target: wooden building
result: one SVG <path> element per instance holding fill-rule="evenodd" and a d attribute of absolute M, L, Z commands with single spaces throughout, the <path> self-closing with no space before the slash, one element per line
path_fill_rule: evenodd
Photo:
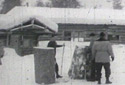
<path fill-rule="evenodd" d="M 105 32 L 108 39 L 109 40 L 112 42 L 123 43 L 125 42 L 125 26 L 123 25 L 101 25 L 103 24 L 99 25 L 89 24 L 90 25 L 86 24 L 87 25 L 81 24 L 68 24 L 62 25 L 64 24 L 59 24 L 59 32 L 62 33 L 64 41 L 65 40 L 71 40 L 76 41 L 74 40 L 82 42 L 80 41 L 89 41 L 90 39 L 89 34 L 94 33 L 95 33 L 98 38 L 99 33 L 101 32 Z"/>
<path fill-rule="evenodd" d="M 39 15 L 35 14 L 30 14 L 32 13 L 28 14 L 27 12 L 20 12 L 23 14 L 18 14 L 18 12 L 14 11 L 14 12 L 7 14 L 0 18 L 1 25 L 0 26 L 1 31 L 0 32 L 0 37 L 1 35 L 0 39 L 4 41 L 6 46 L 10 47 L 15 48 L 15 49 L 18 54 L 24 56 L 22 55 L 31 54 L 33 51 L 33 47 L 36 46 L 37 46 L 39 36 L 44 35 L 53 34 L 57 33 L 58 29 L 58 25 L 50 20 L 43 17 Z M 2 33 L 3 31 L 3 35 Z"/>
<path fill-rule="evenodd" d="M 8 46 L 16 48 L 18 52 L 17 53 L 21 55 L 28 54 L 32 53 L 32 48 L 37 45 L 39 39 L 40 40 L 45 40 L 49 39 L 48 36 L 43 35 L 46 33 L 47 34 L 56 33 L 60 34 L 60 40 L 77 41 L 81 42 L 84 41 L 89 41 L 89 34 L 91 33 L 95 33 L 97 36 L 98 38 L 98 34 L 103 31 L 104 32 L 106 33 L 108 39 L 112 42 L 121 43 L 125 43 L 125 13 L 123 10 L 103 9 L 77 9 L 67 8 L 69 9 L 61 8 L 51 8 L 33 7 L 29 7 L 17 6 L 8 12 L 7 14 L 3 15 L 0 16 L 0 37 L 6 44 Z M 57 25 L 58 23 L 58 27 Z"/>
<path fill-rule="evenodd" d="M 43 17 L 51 20 L 58 24 L 59 28 L 59 29 L 58 33 L 61 34 L 60 37 L 61 40 L 71 40 L 84 41 L 88 41 L 89 39 L 89 35 L 90 33 L 94 33 L 98 35 L 99 33 L 103 31 L 104 32 L 107 34 L 107 38 L 111 41 L 113 42 L 124 43 L 125 41 L 125 33 L 124 35 L 125 29 L 125 12 L 123 10 L 105 9 L 80 9 L 66 8 L 68 9 L 62 8 L 54 8 L 30 7 L 25 7 L 17 6 L 9 12 L 7 13 L 10 14 L 15 12 L 20 13 L 22 13 L 26 11 L 28 12 L 26 13 L 37 13 L 37 15 L 39 15 L 43 16 Z"/>

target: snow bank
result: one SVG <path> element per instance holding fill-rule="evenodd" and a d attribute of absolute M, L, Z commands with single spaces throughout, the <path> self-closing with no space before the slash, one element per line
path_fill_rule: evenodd
<path fill-rule="evenodd" d="M 32 55 L 28 55 L 23 57 L 17 55 L 14 49 L 9 48 L 5 48 L 5 54 L 3 59 L 2 60 L 3 64 L 4 65 L 0 66 L 0 85 L 39 85 L 35 83 L 34 64 L 34 57 L 32 53 Z M 75 80 L 68 78 L 68 74 L 67 73 L 69 69 L 71 62 L 72 58 L 72 55 L 75 45 L 85 46 L 90 44 L 87 42 L 77 42 L 61 41 L 57 41 L 58 44 L 62 44 L 65 43 L 65 48 L 64 55 L 63 60 L 64 58 L 62 73 L 63 77 L 62 79 L 58 79 L 57 78 L 56 83 L 52 84 L 53 85 L 88 85 L 97 85 L 97 82 L 89 82 L 85 80 Z M 125 55 L 125 45 L 123 44 L 116 44 L 118 45 L 113 45 L 113 51 L 115 55 L 115 58 L 114 62 L 111 62 L 111 71 L 112 73 L 110 78 L 113 83 L 110 85 L 124 85 L 125 83 Z M 56 56 L 57 62 L 59 65 L 59 71 L 61 71 L 62 57 L 63 48 L 61 47 L 57 49 L 57 54 Z M 47 46 L 47 42 L 49 41 L 42 41 L 40 42 L 39 43 L 39 47 L 43 47 Z M 104 70 L 103 68 L 102 75 L 102 82 L 104 85 L 105 81 L 105 75 Z"/>
<path fill-rule="evenodd" d="M 18 55 L 17 54 L 14 49 L 10 48 L 5 48 L 4 51 L 5 49 L 5 54 L 2 60 L 3 65 L 1 66 L 0 67 L 0 85 L 36 85 L 35 82 L 35 78 L 34 74 L 35 76 L 34 67 L 34 59 L 33 55 L 30 55 L 22 57 Z"/>

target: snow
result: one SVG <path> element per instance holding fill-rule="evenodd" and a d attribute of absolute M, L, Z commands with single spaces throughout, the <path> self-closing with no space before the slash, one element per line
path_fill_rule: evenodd
<path fill-rule="evenodd" d="M 26 13 L 30 13 L 40 15 L 46 18 L 50 19 L 55 22 L 57 23 L 61 23 L 66 24 L 66 23 L 79 24 L 111 24 L 124 25 L 125 23 L 125 12 L 122 10 L 106 9 L 94 9 L 92 8 L 88 9 L 78 8 L 80 9 L 76 8 L 75 9 L 73 8 L 55 8 L 39 7 L 21 7 L 18 6 L 16 7 L 6 14 L 13 14 L 15 12 L 19 14 L 26 12 Z"/>
<path fill-rule="evenodd" d="M 80 9 L 66 8 L 68 9 L 62 8 L 52 8 L 42 7 L 29 7 L 17 6 L 11 10 L 6 14 L 3 16 L 4 15 L 0 15 L 0 29 L 7 29 L 12 28 L 16 26 L 21 25 L 23 23 L 28 21 L 29 20 L 35 19 L 39 21 L 49 28 L 55 32 L 59 31 L 58 30 L 58 25 L 55 23 L 68 24 L 109 24 L 124 25 L 125 23 L 125 12 L 123 10 L 105 9 Z"/>
<path fill-rule="evenodd" d="M 58 31 L 58 25 L 52 21 L 48 19 L 43 17 L 43 16 L 39 14 L 39 12 L 40 11 L 34 12 L 31 10 L 26 10 L 20 9 L 22 10 L 15 10 L 10 13 L 6 14 L 2 17 L 0 17 L 0 29 L 9 29 L 19 25 L 21 25 L 26 22 L 33 19 L 37 20 L 43 24 L 48 28 L 53 31 L 56 32 Z"/>
<path fill-rule="evenodd" d="M 24 56 L 22 57 L 16 54 L 15 50 L 11 48 L 5 48 L 5 54 L 3 59 L 2 57 L 2 61 L 3 65 L 1 66 L 0 67 L 0 85 L 41 85 L 36 83 L 35 84 L 35 80 L 34 63 L 34 58 L 33 54 Z M 68 71 L 71 64 L 72 57 L 73 55 L 74 49 L 76 45 L 83 46 L 89 45 L 89 43 L 87 42 L 81 42 L 63 41 L 59 41 L 56 43 L 61 44 L 65 43 L 64 59 L 62 72 L 63 78 L 61 79 L 56 79 L 56 83 L 50 85 L 53 85 L 88 85 L 97 85 L 97 82 L 89 82 L 83 79 L 79 80 L 78 79 L 74 80 L 75 79 L 70 79 L 67 74 Z M 112 73 L 110 78 L 113 83 L 110 85 L 124 85 L 125 83 L 125 65 L 124 67 L 125 61 L 125 56 L 124 58 L 125 52 L 125 45 L 123 44 L 114 44 L 113 47 L 113 51 L 115 55 L 115 61 L 113 62 L 111 62 L 111 71 Z M 57 54 L 56 56 L 57 62 L 59 65 L 60 71 L 60 75 L 61 73 L 61 65 L 62 53 L 63 48 L 61 47 L 57 49 Z M 39 43 L 39 47 L 43 48 L 47 46 L 47 42 L 49 41 L 42 41 L 40 42 Z M 103 73 L 102 78 L 102 85 L 104 85 L 105 81 L 104 68 L 102 72 Z"/>

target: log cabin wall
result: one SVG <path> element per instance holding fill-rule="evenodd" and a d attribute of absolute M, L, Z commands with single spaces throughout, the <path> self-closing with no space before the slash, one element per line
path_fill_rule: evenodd
<path fill-rule="evenodd" d="M 93 25 L 85 24 L 87 25 L 83 24 L 59 24 L 59 33 L 62 34 L 62 40 L 74 40 L 75 38 L 79 38 L 76 40 L 81 41 L 82 41 L 82 37 L 83 39 L 83 41 L 88 41 L 90 40 L 89 35 L 91 33 L 95 33 L 98 38 L 99 33 L 101 32 L 105 32 L 108 40 L 115 43 L 125 43 L 125 26 L 123 25 Z"/>
<path fill-rule="evenodd" d="M 114 43 L 125 43 L 125 25 L 97 25 L 81 24 L 57 24 L 59 25 L 59 29 L 58 33 L 61 35 L 59 35 L 60 39 L 59 37 L 60 40 L 71 41 L 71 40 L 76 41 L 76 40 L 80 42 L 87 41 L 91 40 L 90 39 L 89 34 L 91 33 L 95 33 L 98 39 L 98 37 L 99 33 L 103 31 L 104 32 L 106 33 L 108 40 Z M 29 31 L 26 31 L 22 33 L 21 32 L 20 30 L 16 31 L 9 35 L 10 39 L 9 37 L 9 47 L 17 48 L 16 49 L 16 50 L 18 54 L 24 56 L 22 55 L 31 54 L 33 50 L 34 45 L 35 46 L 37 46 L 38 41 L 38 37 L 39 33 L 38 35 L 37 33 L 39 30 L 35 30 L 35 31 L 33 29 Z M 50 35 L 48 38 L 48 35 L 42 35 L 46 37 L 44 40 L 48 40 L 50 39 Z M 5 39 L 4 41 L 5 43 L 7 39 Z M 36 33 L 34 32 L 36 31 Z M 42 40 L 41 38 L 40 40 Z"/>
<path fill-rule="evenodd" d="M 37 35 L 25 35 L 21 36 L 23 35 L 19 35 L 15 34 L 17 35 L 13 34 L 15 35 L 11 35 L 10 39 L 9 43 L 10 41 L 9 47 L 14 48 L 15 48 L 15 50 L 17 53 L 18 54 L 22 56 L 25 55 L 33 53 L 33 47 L 36 46 L 37 46 L 37 41 L 38 43 L 37 39 Z"/>

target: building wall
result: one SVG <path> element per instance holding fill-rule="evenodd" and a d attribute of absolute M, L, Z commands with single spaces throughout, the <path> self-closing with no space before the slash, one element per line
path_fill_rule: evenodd
<path fill-rule="evenodd" d="M 95 33 L 97 37 L 98 37 L 98 36 L 100 32 L 105 32 L 108 39 L 112 42 L 117 42 L 124 43 L 125 41 L 125 26 L 121 25 L 92 25 L 84 24 L 86 25 L 82 24 L 58 24 L 59 26 L 59 33 L 63 35 L 61 36 L 63 40 L 75 40 L 76 37 L 77 39 L 77 41 L 87 41 L 89 40 L 89 34 L 94 33 Z M 82 39 L 83 37 L 83 40 Z"/>
<path fill-rule="evenodd" d="M 22 35 L 24 36 L 17 34 L 12 34 L 11 36 L 10 34 L 9 45 L 7 46 L 14 48 L 18 55 L 24 56 L 23 55 L 31 54 L 33 51 L 33 47 L 36 46 L 38 41 L 37 40 L 36 36 L 34 35 Z"/>

